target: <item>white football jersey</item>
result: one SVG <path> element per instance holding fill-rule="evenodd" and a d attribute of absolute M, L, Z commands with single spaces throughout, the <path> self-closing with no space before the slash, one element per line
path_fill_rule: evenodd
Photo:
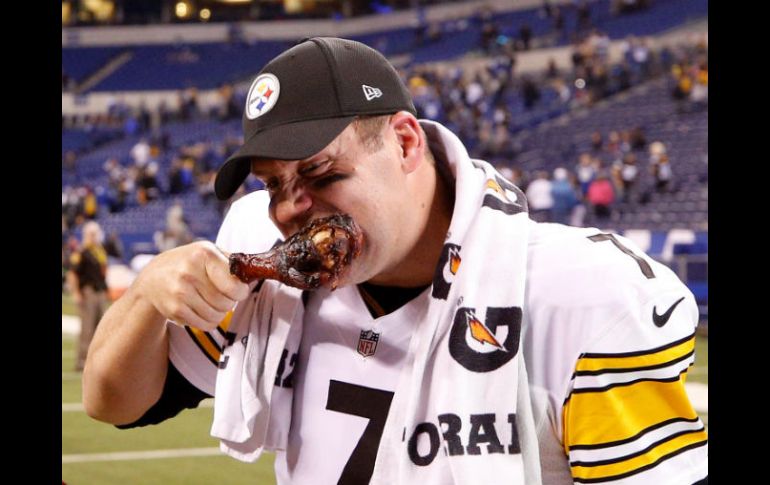
<path fill-rule="evenodd" d="M 556 485 L 577 483 L 670 484 L 691 484 L 707 476 L 707 438 L 704 426 L 690 403 L 684 387 L 685 375 L 694 360 L 695 329 L 699 318 L 694 296 L 670 269 L 647 256 L 628 239 L 590 228 L 573 228 L 555 224 L 533 224 L 530 237 L 527 286 L 528 296 L 524 311 L 522 338 L 532 400 L 537 422 L 543 483 Z"/>
<path fill-rule="evenodd" d="M 594 229 L 532 223 L 528 255 L 527 291 L 522 330 L 523 349 L 538 433 L 544 485 L 580 483 L 655 484 L 689 484 L 707 476 L 707 435 L 684 390 L 684 377 L 694 358 L 694 332 L 699 317 L 693 296 L 671 270 L 648 257 L 629 240 Z M 345 287 L 330 293 L 325 289 L 310 293 L 306 303 L 304 334 L 298 355 L 286 355 L 275 385 L 295 387 L 288 449 L 276 453 L 276 474 L 279 484 L 345 483 L 366 468 L 376 452 L 382 425 L 416 324 L 427 307 L 429 289 L 393 313 L 373 319 L 356 287 Z M 252 298 L 225 319 L 216 331 L 205 333 L 170 324 L 170 360 L 192 384 L 213 395 L 217 365 L 222 348 L 240 337 L 227 332 L 230 320 L 248 314 Z M 260 213 L 266 214 L 267 195 L 258 191 L 235 202 L 224 223 L 216 244 L 227 251 L 259 252 L 269 249 L 281 235 Z"/>
<path fill-rule="evenodd" d="M 415 324 L 422 319 L 428 307 L 430 291 L 426 290 L 410 302 L 393 312 L 375 319 L 371 315 L 356 287 L 345 287 L 332 292 L 324 290 L 311 293 L 306 306 L 302 340 L 293 379 L 294 394 L 292 415 L 287 450 L 276 453 L 276 475 L 279 484 L 362 483 L 360 477 L 371 476 L 377 449 L 395 388 L 406 357 Z"/>

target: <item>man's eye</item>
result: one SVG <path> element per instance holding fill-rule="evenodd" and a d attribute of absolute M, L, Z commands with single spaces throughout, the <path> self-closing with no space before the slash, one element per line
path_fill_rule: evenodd
<path fill-rule="evenodd" d="M 299 170 L 300 175 L 308 175 L 312 173 L 317 169 L 319 168 L 320 164 L 316 163 L 316 164 L 307 165 L 303 167 Z"/>
<path fill-rule="evenodd" d="M 335 182 L 346 179 L 348 175 L 338 173 L 334 173 L 324 177 L 319 178 L 312 183 L 317 188 L 323 188 Z"/>
<path fill-rule="evenodd" d="M 315 175 L 321 172 L 323 168 L 327 166 L 332 160 L 325 160 L 327 161 L 318 162 L 306 165 L 299 169 L 298 173 L 303 176 L 310 176 Z"/>
<path fill-rule="evenodd" d="M 277 179 L 273 178 L 266 181 L 264 183 L 265 188 L 269 191 L 273 191 L 277 189 L 279 187 L 279 183 Z"/>

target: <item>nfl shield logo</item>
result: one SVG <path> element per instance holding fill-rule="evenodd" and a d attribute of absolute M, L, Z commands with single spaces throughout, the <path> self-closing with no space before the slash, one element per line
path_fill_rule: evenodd
<path fill-rule="evenodd" d="M 375 333 L 371 330 L 367 331 L 361 331 L 357 349 L 358 353 L 365 357 L 371 356 L 375 353 L 380 333 Z"/>

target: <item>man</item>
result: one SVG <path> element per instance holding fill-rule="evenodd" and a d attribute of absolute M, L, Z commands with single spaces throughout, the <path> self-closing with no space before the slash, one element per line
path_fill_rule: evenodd
<path fill-rule="evenodd" d="M 107 254 L 102 244 L 103 235 L 100 227 L 96 221 L 89 221 L 84 224 L 82 231 L 82 248 L 72 253 L 70 257 L 69 268 L 66 276 L 69 289 L 74 301 L 78 307 L 81 325 L 77 347 L 76 371 L 82 371 L 85 363 L 88 349 L 98 323 L 104 314 L 107 307 L 107 285 L 106 281 L 107 259 Z"/>
<path fill-rule="evenodd" d="M 381 54 L 355 41 L 313 37 L 284 52 L 265 66 L 251 85 L 244 113 L 244 145 L 219 170 L 215 186 L 218 198 L 230 198 L 251 171 L 267 188 L 234 202 L 215 244 L 198 242 L 157 255 L 104 317 L 84 372 L 84 405 L 90 416 L 125 428 L 159 422 L 211 395 L 216 396 L 212 435 L 219 438 L 223 452 L 251 462 L 265 449 L 275 451 L 277 483 L 471 483 L 552 484 L 605 481 L 611 483 L 693 483 L 707 476 L 706 434 L 683 389 L 683 375 L 691 362 L 697 311 L 693 297 L 671 271 L 650 259 L 626 239 L 595 230 L 534 223 L 527 217 L 525 196 L 485 162 L 470 159 L 460 140 L 440 124 L 415 118 L 415 108 L 395 70 Z M 301 291 L 267 279 L 248 286 L 229 274 L 228 252 L 262 252 L 314 220 L 337 213 L 348 213 L 364 231 L 364 247 L 334 290 Z"/>

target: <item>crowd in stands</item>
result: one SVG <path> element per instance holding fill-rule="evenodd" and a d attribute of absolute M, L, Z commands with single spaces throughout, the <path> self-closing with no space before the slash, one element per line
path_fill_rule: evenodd
<path fill-rule="evenodd" d="M 454 63 L 404 66 L 401 72 L 413 96 L 419 117 L 434 119 L 448 126 L 465 141 L 473 157 L 489 160 L 528 194 L 532 218 L 581 226 L 609 220 L 618 207 L 630 208 L 649 199 L 650 191 L 671 191 L 676 170 L 671 168 L 664 140 L 648 141 L 642 126 L 627 126 L 605 133 L 597 131 L 590 134 L 591 151 L 577 154 L 573 166 L 561 166 L 551 171 L 535 170 L 525 173 L 515 165 L 519 148 L 511 135 L 572 109 L 589 108 L 603 99 L 660 76 L 669 75 L 672 83 L 671 95 L 682 103 L 682 109 L 707 106 L 708 92 L 707 42 L 652 50 L 647 39 L 630 37 L 622 43 L 622 62 L 610 64 L 608 36 L 593 28 L 573 46 L 572 67 L 559 69 L 553 61 L 546 71 L 535 74 L 519 74 L 516 70 L 516 48 L 504 50 L 479 67 Z M 116 130 L 116 137 L 134 137 L 138 139 L 124 158 L 108 157 L 102 167 L 107 183 L 95 185 L 89 182 L 62 188 L 62 257 L 72 244 L 72 235 L 85 221 L 98 219 L 101 214 L 118 213 L 132 206 L 141 206 L 156 200 L 197 192 L 202 199 L 224 213 L 226 205 L 217 201 L 212 191 L 215 171 L 239 144 L 237 127 L 245 94 L 244 88 L 224 84 L 219 91 L 221 101 L 210 110 L 200 110 L 195 89 L 180 91 L 178 107 L 132 108 L 117 100 L 106 115 L 63 117 L 63 137 L 65 130 Z M 229 135 L 180 143 L 170 138 L 166 128 L 171 124 L 196 120 L 206 120 L 233 124 Z M 156 250 L 162 251 L 195 237 L 179 214 L 171 215 L 167 233 L 155 236 Z M 77 173 L 78 150 L 69 150 L 62 153 L 62 172 Z M 258 188 L 257 182 L 250 178 L 241 193 Z M 653 184 L 640 184 L 642 178 L 653 180 Z M 520 119 L 531 119 L 530 125 Z"/>
<path fill-rule="evenodd" d="M 658 140 L 648 144 L 643 131 L 638 126 L 627 130 L 610 132 L 605 143 L 603 135 L 599 131 L 591 133 L 592 151 L 581 153 L 575 166 L 571 168 L 557 167 L 552 174 L 542 170 L 535 171 L 531 176 L 518 170 L 502 166 L 502 171 L 526 193 L 532 218 L 541 222 L 557 222 L 580 227 L 589 224 L 601 224 L 609 221 L 615 209 L 615 201 L 623 202 L 626 207 L 632 208 L 637 204 L 649 203 L 651 192 L 664 193 L 674 190 L 673 175 L 664 143 Z M 640 168 L 639 157 L 646 153 L 649 174 L 645 175 Z"/>

